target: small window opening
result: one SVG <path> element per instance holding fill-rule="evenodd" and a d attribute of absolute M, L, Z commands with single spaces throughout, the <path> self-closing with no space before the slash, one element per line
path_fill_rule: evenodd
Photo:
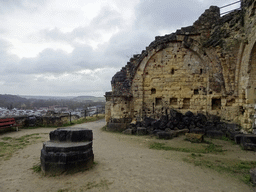
<path fill-rule="evenodd" d="M 192 64 L 188 64 L 188 67 L 192 66 L 190 65 Z"/>
<path fill-rule="evenodd" d="M 183 101 L 183 109 L 189 109 L 190 107 L 190 98 L 184 98 Z"/>
<path fill-rule="evenodd" d="M 199 90 L 198 89 L 194 89 L 194 95 L 198 95 L 199 94 Z"/>
<path fill-rule="evenodd" d="M 171 69 L 171 73 L 173 76 L 174 72 L 174 68 Z"/>
<path fill-rule="evenodd" d="M 156 94 L 156 89 L 154 88 L 151 89 L 151 94 Z"/>
<path fill-rule="evenodd" d="M 177 105 L 177 98 L 170 98 L 170 105 Z"/>
<path fill-rule="evenodd" d="M 243 107 L 244 106 L 239 106 L 239 110 L 242 115 L 244 114 L 245 110 Z"/>
<path fill-rule="evenodd" d="M 212 110 L 216 110 L 221 109 L 221 99 L 215 99 L 217 98 L 213 99 L 212 100 Z"/>
<path fill-rule="evenodd" d="M 200 76 L 203 72 L 203 69 L 200 69 Z"/>
<path fill-rule="evenodd" d="M 162 104 L 162 98 L 155 98 L 156 107 L 157 106 L 163 105 Z"/>

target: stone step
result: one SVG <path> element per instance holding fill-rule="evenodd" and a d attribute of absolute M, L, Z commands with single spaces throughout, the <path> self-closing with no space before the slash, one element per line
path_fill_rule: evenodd
<path fill-rule="evenodd" d="M 85 151 L 92 148 L 92 141 L 84 142 L 56 142 L 48 141 L 43 143 L 43 148 L 47 153 L 50 152 L 62 152 L 81 151 Z"/>
<path fill-rule="evenodd" d="M 50 139 L 51 141 L 68 142 L 77 142 L 88 141 L 92 141 L 93 139 L 93 135 L 92 130 L 91 130 L 84 128 L 66 127 L 68 128 L 58 128 L 57 130 L 50 132 Z"/>
<path fill-rule="evenodd" d="M 92 155 L 93 157 L 93 153 L 92 149 L 89 149 L 85 151 L 69 152 L 68 153 L 62 152 L 55 153 L 51 152 L 47 153 L 43 148 L 41 151 L 41 160 L 42 160 L 46 163 L 65 163 L 67 164 L 72 163 L 78 161 L 82 161 L 91 157 Z"/>
<path fill-rule="evenodd" d="M 55 162 L 45 162 L 45 161 L 41 156 L 41 168 L 44 174 L 47 175 L 59 175 L 65 172 L 74 172 L 81 171 L 85 170 L 89 168 L 93 165 L 94 157 L 94 155 L 93 155 L 88 158 L 77 161 L 69 162 L 65 163 Z"/>

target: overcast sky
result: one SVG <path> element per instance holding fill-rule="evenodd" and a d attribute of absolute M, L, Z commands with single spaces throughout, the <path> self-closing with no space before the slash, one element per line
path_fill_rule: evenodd
<path fill-rule="evenodd" d="M 60 96 L 78 96 L 82 95 L 103 96 L 105 92 L 111 90 L 110 82 L 113 75 L 124 66 L 132 55 L 139 53 L 154 40 L 154 36 L 169 34 L 182 27 L 192 25 L 204 11 L 212 5 L 222 6 L 236 1 L 233 0 L 112 0 L 0 0 L 0 94 Z"/>

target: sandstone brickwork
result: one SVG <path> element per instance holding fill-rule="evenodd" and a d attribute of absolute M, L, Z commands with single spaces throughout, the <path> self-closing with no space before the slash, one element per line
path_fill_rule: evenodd
<path fill-rule="evenodd" d="M 112 88 L 112 92 L 106 92 L 106 121 L 110 124 L 118 123 L 123 125 L 123 127 L 132 122 L 139 121 L 146 117 L 159 118 L 163 115 L 168 114 L 169 109 L 176 109 L 183 113 L 190 111 L 194 113 L 202 113 L 216 115 L 220 116 L 224 120 L 231 121 L 240 124 L 245 131 L 250 132 L 252 128 L 252 119 L 255 111 L 253 106 L 256 102 L 256 20 L 255 12 L 256 6 L 256 0 L 243 0 L 241 3 L 241 10 L 237 10 L 221 17 L 219 7 L 212 6 L 204 12 L 192 26 L 186 27 L 168 35 L 156 37 L 154 41 L 139 54 L 132 57 L 125 67 L 119 72 L 114 75 L 111 82 Z"/>

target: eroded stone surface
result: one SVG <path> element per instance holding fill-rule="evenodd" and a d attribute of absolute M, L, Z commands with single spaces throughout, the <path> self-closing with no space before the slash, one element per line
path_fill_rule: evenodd
<path fill-rule="evenodd" d="M 50 132 L 50 139 L 51 141 L 55 141 L 64 142 L 62 141 L 73 142 L 90 141 L 92 141 L 93 137 L 92 130 L 87 129 L 83 128 L 58 128 L 57 130 Z"/>
<path fill-rule="evenodd" d="M 44 142 L 43 147 L 41 151 L 41 165 L 42 171 L 46 174 L 50 174 L 54 175 L 63 173 L 64 172 L 77 171 L 85 169 L 93 165 L 94 156 L 92 148 L 92 141 L 93 137 L 92 130 L 87 129 L 83 128 L 60 128 L 56 130 L 51 132 L 50 133 L 50 141 Z"/>

